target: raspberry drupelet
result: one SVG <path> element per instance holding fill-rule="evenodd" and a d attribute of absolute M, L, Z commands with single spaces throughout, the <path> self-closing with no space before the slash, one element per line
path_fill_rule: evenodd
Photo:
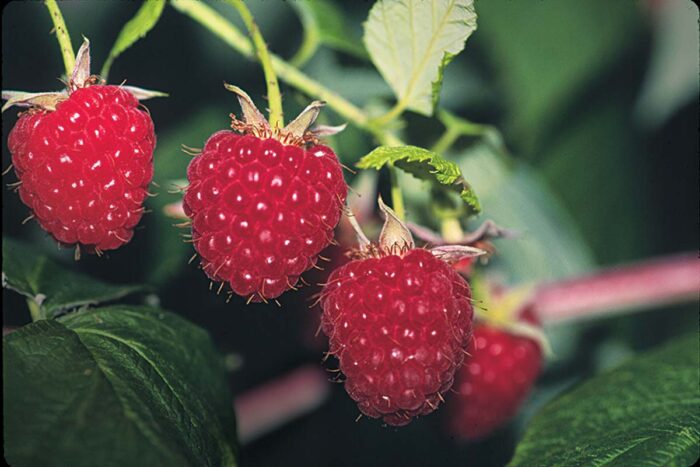
<path fill-rule="evenodd" d="M 363 414 L 373 418 L 382 418 L 387 424 L 396 426 L 407 425 L 413 418 L 433 412 L 443 401 L 443 396 L 452 386 L 455 372 L 462 363 L 470 340 L 473 312 L 469 285 L 438 252 L 414 247 L 407 229 L 399 236 L 387 235 L 389 222 L 398 222 L 389 209 L 380 203 L 388 218 L 378 245 L 370 245 L 360 251 L 361 257 L 344 265 L 332 273 L 321 295 L 322 329 L 329 339 L 329 353 L 337 358 L 345 380 L 345 389 Z"/>
<path fill-rule="evenodd" d="M 153 152 L 156 140 L 152 121 L 148 113 L 138 107 L 138 102 L 132 94 L 117 86 L 91 85 L 74 91 L 52 111 L 37 109 L 23 113 L 9 135 L 8 143 L 14 169 L 20 181 L 19 194 L 23 202 L 31 209 L 39 224 L 59 242 L 67 246 L 79 244 L 87 251 L 103 251 L 115 249 L 130 241 L 143 212 L 143 202 L 153 175 Z"/>
<path fill-rule="evenodd" d="M 92 253 L 115 249 L 129 242 L 144 210 L 143 203 L 153 176 L 153 153 L 156 142 L 153 123 L 147 110 L 138 101 L 164 94 L 128 86 L 115 86 L 100 84 L 100 78 L 90 75 L 89 41 L 85 39 L 77 54 L 73 72 L 63 92 L 28 93 L 17 91 L 3 91 L 4 110 L 12 106 L 27 107 L 9 134 L 8 145 L 15 173 L 19 179 L 18 190 L 21 199 L 42 227 L 64 246 L 76 246 L 76 258 L 81 250 Z"/>
<path fill-rule="evenodd" d="M 208 139 L 201 153 L 193 158 L 187 170 L 188 183 L 182 207 L 192 223 L 192 242 L 201 259 L 201 267 L 212 281 L 229 283 L 234 293 L 254 301 L 273 299 L 295 286 L 301 274 L 315 265 L 320 252 L 332 242 L 334 229 L 339 220 L 347 193 L 347 189 L 337 157 L 329 147 L 319 144 L 317 138 L 307 129 L 315 116 L 294 129 L 295 121 L 281 131 L 272 131 L 264 119 L 250 122 L 253 105 L 248 96 L 237 88 L 228 87 L 238 92 L 247 119 L 245 123 L 234 119 L 233 125 L 237 132 L 226 130 L 217 132 Z M 317 113 L 319 104 L 310 109 Z"/>
<path fill-rule="evenodd" d="M 542 369 L 543 355 L 541 344 L 532 338 L 517 334 L 487 322 L 477 322 L 474 327 L 474 337 L 470 345 L 464 364 L 456 373 L 454 392 L 448 401 L 449 411 L 449 429 L 452 434 L 467 440 L 481 439 L 489 435 L 513 418 L 531 391 L 534 384 Z M 520 322 L 539 328 L 539 324 L 531 308 L 525 308 L 518 318 Z"/>

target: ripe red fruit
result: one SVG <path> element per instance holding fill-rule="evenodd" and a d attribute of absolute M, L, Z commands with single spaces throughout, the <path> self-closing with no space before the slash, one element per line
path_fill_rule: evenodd
<path fill-rule="evenodd" d="M 14 169 L 20 181 L 19 192 L 22 201 L 31 209 L 41 226 L 63 245 L 81 244 L 88 251 L 100 251 L 116 249 L 130 240 L 143 212 L 142 204 L 153 175 L 152 156 L 155 144 L 154 127 L 149 114 L 139 108 L 137 99 L 130 93 L 117 86 L 93 85 L 75 90 L 52 111 L 34 109 L 22 114 L 10 133 L 8 143 Z"/>
<path fill-rule="evenodd" d="M 451 432 L 467 440 L 483 438 L 491 433 L 513 417 L 528 394 L 541 370 L 542 362 L 542 352 L 538 343 L 533 339 L 512 334 L 504 330 L 488 324 L 478 323 L 474 327 L 473 339 L 463 366 L 458 370 L 453 390 L 457 393 L 452 395 L 449 401 L 449 422 Z"/>
<path fill-rule="evenodd" d="M 338 222 L 347 193 L 341 167 L 335 153 L 326 146 L 307 142 L 306 137 L 292 138 L 287 134 L 274 132 L 267 128 L 239 127 L 240 122 L 234 121 L 234 126 L 255 133 L 242 135 L 228 130 L 219 131 L 209 138 L 200 154 L 193 159 L 187 170 L 189 184 L 183 202 L 184 211 L 192 221 L 192 239 L 196 250 L 201 257 L 201 267 L 213 281 L 227 282 L 236 294 L 255 300 L 274 299 L 296 284 L 301 274 L 315 265 L 319 253 L 332 242 L 334 228 Z"/>
<path fill-rule="evenodd" d="M 442 401 L 442 395 L 451 388 L 456 369 L 461 365 L 470 338 L 473 312 L 469 285 L 448 264 L 425 249 L 411 249 L 400 255 L 382 249 L 376 256 L 352 261 L 332 273 L 322 295 L 322 327 L 330 342 L 330 352 L 338 358 L 348 394 L 356 401 L 361 412 L 369 417 L 382 418 L 387 424 L 398 426 L 407 424 L 415 417 L 433 412 Z"/>
<path fill-rule="evenodd" d="M 12 106 L 29 107 L 20 117 L 10 133 L 8 143 L 14 169 L 19 179 L 19 196 L 32 211 L 39 224 L 61 244 L 82 246 L 85 251 L 97 253 L 118 248 L 130 240 L 143 212 L 143 201 L 153 174 L 152 156 L 156 140 L 152 121 L 147 110 L 140 108 L 139 101 L 164 94 L 128 86 L 112 86 L 97 84 L 101 79 L 90 75 L 89 41 L 85 38 L 76 56 L 74 68 L 64 91 L 32 93 L 3 90 L 4 110 Z"/>

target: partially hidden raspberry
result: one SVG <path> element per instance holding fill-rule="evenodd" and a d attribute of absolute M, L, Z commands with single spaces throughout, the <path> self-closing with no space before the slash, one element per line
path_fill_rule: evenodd
<path fill-rule="evenodd" d="M 79 245 L 90 253 L 116 249 L 131 240 L 134 228 L 144 214 L 143 202 L 153 175 L 153 153 L 156 141 L 153 123 L 147 111 L 141 109 L 134 95 L 118 86 L 100 85 L 88 85 L 71 91 L 68 96 L 56 104 L 55 110 L 34 108 L 22 114 L 10 133 L 8 143 L 14 169 L 20 181 L 19 192 L 21 199 L 32 211 L 41 226 L 63 245 Z"/>
<path fill-rule="evenodd" d="M 362 413 L 373 418 L 381 418 L 389 425 L 399 426 L 407 424 L 415 417 L 428 414 L 437 408 L 452 385 L 455 372 L 462 363 L 471 335 L 472 310 L 470 289 L 466 281 L 455 272 L 449 264 L 423 249 L 411 249 L 401 254 L 392 254 L 396 248 L 373 257 L 351 261 L 332 273 L 322 295 L 322 329 L 329 338 L 331 354 L 336 355 L 345 378 L 345 388 Z"/>
<path fill-rule="evenodd" d="M 535 340 L 513 334 L 489 324 L 477 322 L 474 327 L 473 337 L 463 366 L 459 369 L 455 378 L 454 392 L 448 401 L 449 428 L 453 434 L 467 440 L 473 440 L 486 437 L 513 417 L 529 393 L 541 370 L 543 357 L 541 348 Z M 532 324 L 536 323 L 533 315 L 527 309 L 522 318 Z"/>
<path fill-rule="evenodd" d="M 315 265 L 320 252 L 332 242 L 334 229 L 339 220 L 347 193 L 340 163 L 331 149 L 312 140 L 288 138 L 286 134 L 277 134 L 267 128 L 256 128 L 253 134 L 246 134 L 248 127 L 243 125 L 239 132 L 224 130 L 215 133 L 207 141 L 201 153 L 192 160 L 187 171 L 189 185 L 184 196 L 183 209 L 192 222 L 192 242 L 201 259 L 201 266 L 211 280 L 229 284 L 234 293 L 254 301 L 273 299 L 295 286 L 301 274 Z"/>

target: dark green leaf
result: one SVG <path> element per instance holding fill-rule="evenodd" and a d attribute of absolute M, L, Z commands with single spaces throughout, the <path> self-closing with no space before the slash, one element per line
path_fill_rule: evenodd
<path fill-rule="evenodd" d="M 37 256 L 35 250 L 22 243 L 3 236 L 3 257 L 2 276 L 3 286 L 16 291 L 30 298 L 40 305 L 44 315 L 50 318 L 62 311 L 83 305 L 99 303 L 117 299 L 144 289 L 144 287 L 135 285 L 116 285 L 108 284 L 63 268 L 45 256 Z"/>
<path fill-rule="evenodd" d="M 381 169 L 384 165 L 391 164 L 413 175 L 419 179 L 433 181 L 437 187 L 445 188 L 458 193 L 460 197 L 466 204 L 470 214 L 478 214 L 481 209 L 477 196 L 463 178 L 459 167 L 453 162 L 445 159 L 433 152 L 416 146 L 406 146 L 396 147 L 380 146 L 365 156 L 358 162 L 357 167 L 364 169 Z"/>
<path fill-rule="evenodd" d="M 165 0 L 146 0 L 133 18 L 125 24 L 111 50 L 107 59 L 104 64 L 101 73 L 102 78 L 106 79 L 114 59 L 140 39 L 144 37 L 157 23 L 165 6 Z"/>
<path fill-rule="evenodd" d="M 473 0 L 379 0 L 372 8 L 365 26 L 364 42 L 374 64 L 393 90 L 401 106 L 425 115 L 432 115 L 445 65 L 456 55 L 463 50 L 466 41 L 476 28 L 476 14 L 474 10 Z"/>
<path fill-rule="evenodd" d="M 630 465 L 664 466 L 669 465 L 693 465 L 700 455 L 700 350 L 698 346 L 698 336 L 695 334 L 675 341 L 662 348 L 638 357 L 614 370 L 600 375 L 550 403 L 536 415 L 517 448 L 511 466 Z"/>
<path fill-rule="evenodd" d="M 141 307 L 110 307 L 72 313 L 56 320 L 42 320 L 24 327 L 3 338 L 3 354 L 5 454 L 10 464 L 17 467 L 28 466 L 230 466 L 235 465 L 235 421 L 221 361 L 206 333 L 174 314 L 160 310 Z"/>
<path fill-rule="evenodd" d="M 529 151 L 546 128 L 559 122 L 562 110 L 582 96 L 583 89 L 600 75 L 601 70 L 619 63 L 626 49 L 639 42 L 644 23 L 641 8 L 633 1 L 610 2 L 603 0 L 578 1 L 572 0 L 523 2 L 507 0 L 490 0 L 476 3 L 479 20 L 479 39 L 486 49 L 486 56 L 493 65 L 502 85 L 511 110 L 516 141 Z"/>

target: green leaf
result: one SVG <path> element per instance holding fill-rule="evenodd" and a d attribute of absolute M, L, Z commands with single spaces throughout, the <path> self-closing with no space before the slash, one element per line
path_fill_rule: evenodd
<path fill-rule="evenodd" d="M 464 174 L 468 174 L 474 190 L 478 192 L 485 217 L 494 221 L 499 225 L 517 233 L 516 238 L 497 240 L 498 254 L 491 260 L 489 269 L 496 272 L 510 283 L 549 281 L 569 277 L 587 272 L 592 268 L 593 262 L 591 251 L 578 230 L 573 218 L 564 208 L 557 196 L 532 167 L 521 161 L 516 161 L 505 154 L 500 134 L 494 129 L 486 128 L 482 139 L 453 156 Z"/>
<path fill-rule="evenodd" d="M 700 384 L 698 335 L 694 334 L 677 340 L 657 350 L 635 358 L 612 371 L 599 375 L 545 406 L 534 418 L 517 448 L 510 466 L 629 465 L 664 466 L 669 465 L 693 465 L 700 454 Z"/>
<path fill-rule="evenodd" d="M 473 0 L 380 0 L 372 7 L 365 25 L 364 43 L 374 64 L 395 93 L 400 106 L 425 115 L 432 115 L 442 79 L 444 68 L 454 56 L 463 50 L 466 41 L 476 28 L 476 14 L 474 10 Z"/>
<path fill-rule="evenodd" d="M 146 0 L 133 18 L 125 24 L 113 46 L 106 61 L 105 62 L 101 72 L 101 78 L 106 79 L 113 62 L 118 56 L 140 39 L 144 37 L 157 23 L 165 6 L 165 0 Z"/>
<path fill-rule="evenodd" d="M 538 143 L 548 142 L 546 132 L 562 122 L 562 111 L 570 110 L 570 106 L 582 98 L 589 99 L 584 93 L 586 88 L 600 82 L 602 72 L 621 63 L 631 46 L 642 43 L 645 22 L 642 9 L 628 1 L 612 2 L 601 0 L 582 1 L 572 0 L 523 2 L 508 0 L 493 0 L 477 2 L 479 21 L 479 40 L 485 51 L 484 57 L 490 61 L 509 106 L 515 141 L 530 154 Z"/>
<path fill-rule="evenodd" d="M 222 363 L 206 332 L 174 314 L 156 309 L 141 307 L 109 307 L 73 313 L 56 320 L 40 320 L 3 337 L 3 357 L 5 457 L 12 466 L 112 466 L 137 465 L 168 466 L 236 466 L 235 421 Z"/>
<path fill-rule="evenodd" d="M 391 164 L 423 180 L 430 180 L 439 188 L 445 188 L 458 193 L 460 197 L 467 205 L 469 214 L 478 214 L 481 210 L 478 198 L 470 186 L 464 179 L 459 167 L 453 162 L 445 159 L 434 152 L 415 146 L 406 146 L 396 147 L 380 146 L 365 156 L 358 162 L 357 167 L 364 169 L 372 168 L 377 170 L 381 169 L 384 165 Z"/>
<path fill-rule="evenodd" d="M 117 299 L 138 291 L 144 290 L 144 287 L 136 285 L 116 285 L 108 284 L 63 268 L 56 263 L 44 256 L 37 256 L 34 249 L 22 243 L 3 236 L 2 250 L 3 254 L 2 277 L 3 286 L 16 291 L 30 298 L 40 305 L 44 316 L 50 318 L 66 310 L 84 305 L 100 303 Z"/>
<path fill-rule="evenodd" d="M 360 41 L 354 39 L 345 24 L 342 11 L 331 0 L 306 0 L 289 3 L 298 13 L 304 29 L 304 39 L 302 45 L 292 61 L 293 65 L 300 66 L 308 61 L 313 55 L 320 44 L 326 45 L 332 49 L 347 53 L 361 59 L 368 58 L 367 52 Z"/>

